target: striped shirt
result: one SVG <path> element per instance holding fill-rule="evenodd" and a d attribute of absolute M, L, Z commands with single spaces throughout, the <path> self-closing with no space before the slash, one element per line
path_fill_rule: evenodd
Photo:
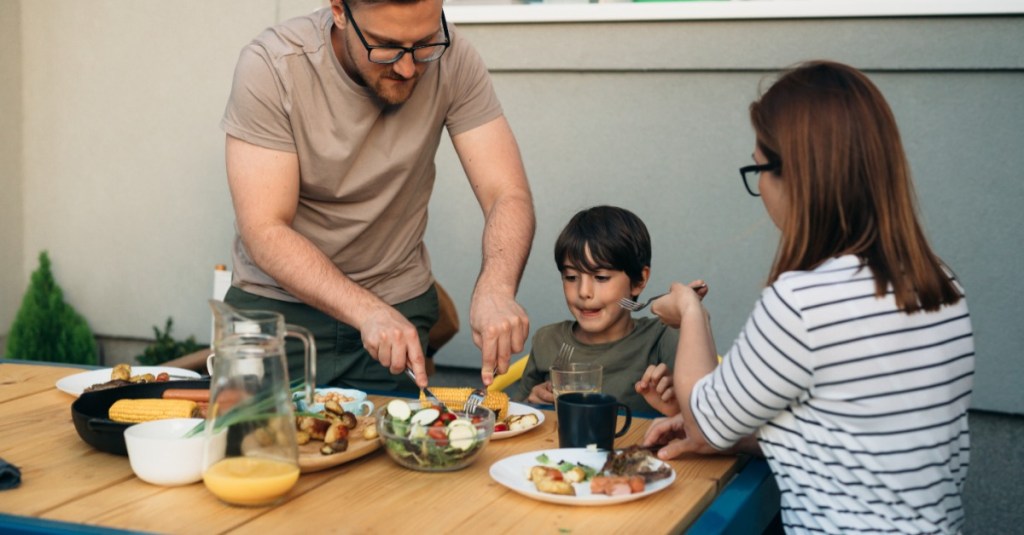
<path fill-rule="evenodd" d="M 935 312 L 907 314 L 897 309 L 892 293 L 876 299 L 871 270 L 853 255 L 831 259 L 813 271 L 785 273 L 763 293 L 743 330 L 716 371 L 697 382 L 690 400 L 696 422 L 710 444 L 723 449 L 755 431 L 780 489 L 783 525 L 789 533 L 951 533 L 960 530 L 964 517 L 961 496 L 969 462 L 968 410 L 974 370 L 974 343 L 966 299 Z"/>

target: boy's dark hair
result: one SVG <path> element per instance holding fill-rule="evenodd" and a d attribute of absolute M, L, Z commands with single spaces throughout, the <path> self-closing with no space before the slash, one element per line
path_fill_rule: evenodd
<path fill-rule="evenodd" d="M 612 206 L 596 206 L 579 212 L 574 215 L 556 240 L 554 251 L 555 264 L 561 273 L 567 265 L 584 273 L 593 273 L 601 269 L 622 270 L 634 283 L 642 281 L 643 268 L 650 266 L 652 252 L 650 236 L 646 226 L 636 215 L 625 209 Z M 591 258 L 586 257 L 588 247 Z"/>

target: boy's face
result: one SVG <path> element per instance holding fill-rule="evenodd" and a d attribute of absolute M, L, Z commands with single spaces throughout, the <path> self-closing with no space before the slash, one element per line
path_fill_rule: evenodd
<path fill-rule="evenodd" d="M 565 263 L 562 272 L 562 283 L 567 305 L 579 325 L 575 333 L 579 341 L 589 344 L 607 343 L 619 340 L 628 335 L 633 326 L 630 313 L 617 304 L 622 297 L 635 297 L 645 286 L 650 269 L 645 268 L 642 282 L 636 284 L 632 283 L 624 271 L 603 269 L 593 273 L 583 272 Z"/>

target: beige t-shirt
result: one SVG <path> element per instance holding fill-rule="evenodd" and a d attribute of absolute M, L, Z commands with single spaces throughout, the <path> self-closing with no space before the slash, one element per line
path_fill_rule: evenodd
<path fill-rule="evenodd" d="M 411 97 L 400 107 L 383 109 L 367 89 L 358 85 L 345 73 L 331 46 L 330 32 L 333 24 L 330 8 L 326 8 L 267 29 L 242 50 L 234 76 L 233 86 L 221 125 L 227 134 L 262 147 L 297 153 L 300 170 L 300 193 L 293 228 L 317 246 L 344 274 L 392 305 L 424 293 L 432 282 L 429 257 L 423 241 L 427 218 L 428 203 L 435 179 L 435 157 L 443 126 L 452 137 L 498 118 L 502 112 L 486 68 L 476 51 L 450 27 L 452 44 L 439 61 L 428 64 Z M 234 285 L 252 293 L 281 300 L 298 301 L 254 263 L 236 232 L 233 256 Z"/>

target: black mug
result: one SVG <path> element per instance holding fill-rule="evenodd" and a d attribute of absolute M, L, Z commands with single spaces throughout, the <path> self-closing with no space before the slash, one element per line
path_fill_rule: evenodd
<path fill-rule="evenodd" d="M 594 444 L 598 449 L 613 450 L 614 438 L 623 436 L 629 429 L 631 424 L 631 410 L 611 395 L 597 393 L 568 393 L 559 395 L 556 401 L 556 410 L 558 422 L 559 448 L 584 448 Z M 622 429 L 616 431 L 618 408 L 625 409 L 625 421 Z"/>

